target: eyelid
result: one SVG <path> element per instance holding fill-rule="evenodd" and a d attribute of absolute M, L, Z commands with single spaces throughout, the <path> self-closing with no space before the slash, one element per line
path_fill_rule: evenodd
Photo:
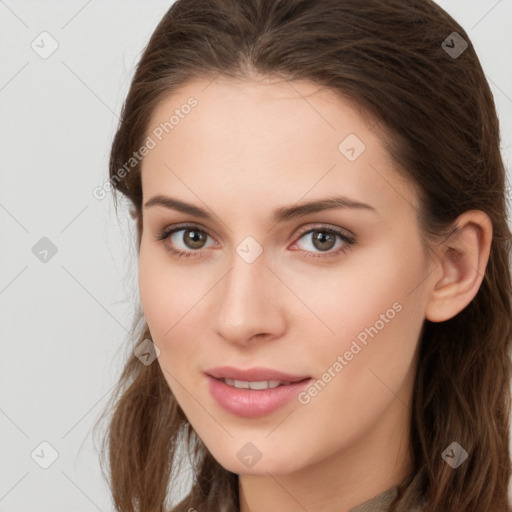
<path fill-rule="evenodd" d="M 312 225 L 310 223 L 302 229 L 303 228 L 299 228 L 299 231 L 293 236 L 297 237 L 301 237 L 302 235 L 311 231 L 320 230 L 332 231 L 340 234 L 354 242 L 354 244 L 357 239 L 357 235 L 353 232 L 347 229 L 320 222 Z"/>
<path fill-rule="evenodd" d="M 354 240 L 354 243 L 357 239 L 357 235 L 349 229 L 335 226 L 323 223 L 311 223 L 311 222 L 297 229 L 293 237 L 299 237 L 308 232 L 317 229 L 317 230 L 322 229 L 328 230 L 341 231 L 346 237 Z M 161 235 L 167 234 L 168 235 L 175 231 L 182 229 L 192 229 L 196 228 L 211 237 L 215 239 L 209 232 L 209 229 L 197 222 L 184 222 L 182 223 L 173 224 L 160 230 L 155 237 L 159 240 Z"/>
<path fill-rule="evenodd" d="M 336 256 L 344 252 L 354 245 L 358 243 L 357 235 L 348 229 L 323 223 L 310 223 L 302 227 L 294 235 L 294 241 L 292 245 L 294 245 L 306 234 L 315 231 L 325 231 L 332 232 L 335 236 L 339 236 L 347 247 L 339 248 L 334 251 L 326 251 L 323 257 L 321 250 L 317 253 L 309 251 L 301 250 L 302 252 L 306 253 L 311 257 L 327 258 L 332 256 Z M 218 243 L 216 239 L 209 233 L 209 229 L 196 222 L 183 222 L 166 227 L 159 231 L 155 236 L 155 240 L 165 242 L 169 236 L 179 231 L 189 229 L 195 229 L 204 233 Z M 187 256 L 200 256 L 205 249 L 194 250 L 190 249 L 185 251 L 172 248 L 167 248 L 168 251 L 175 254 L 182 254 L 187 253 Z"/>
<path fill-rule="evenodd" d="M 174 233 L 174 232 L 186 229 L 195 229 L 198 231 L 204 232 L 206 234 L 211 238 L 216 239 L 210 233 L 209 229 L 202 225 L 198 223 L 192 222 L 184 222 L 170 225 L 160 230 L 154 235 L 157 240 L 161 240 L 163 236 L 168 236 Z M 199 251 L 194 252 L 200 252 Z"/>

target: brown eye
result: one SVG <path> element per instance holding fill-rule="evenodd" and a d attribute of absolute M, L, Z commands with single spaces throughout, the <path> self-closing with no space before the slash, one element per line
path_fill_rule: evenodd
<path fill-rule="evenodd" d="M 336 242 L 336 236 L 333 234 L 324 230 L 314 230 L 312 234 L 313 245 L 321 251 L 326 251 L 333 248 Z"/>
<path fill-rule="evenodd" d="M 309 247 L 304 248 L 300 248 L 302 253 L 307 257 L 321 257 L 338 256 L 345 252 L 353 245 L 357 243 L 355 236 L 351 236 L 333 227 L 316 226 L 318 227 L 302 232 L 297 241 L 304 239 L 309 243 Z M 176 256 L 183 257 L 202 256 L 208 238 L 212 238 L 207 232 L 193 225 L 169 228 L 159 233 L 156 238 L 164 243 L 165 248 L 171 253 Z"/>
<path fill-rule="evenodd" d="M 305 240 L 301 249 L 306 257 L 323 257 L 336 256 L 345 252 L 348 248 L 356 243 L 355 237 L 346 234 L 340 230 L 333 227 L 318 226 L 311 229 L 303 231 L 295 245 L 299 245 L 300 240 Z M 325 255 L 320 253 L 326 253 Z"/>
<path fill-rule="evenodd" d="M 201 249 L 206 241 L 207 236 L 204 232 L 194 229 L 179 230 L 184 232 L 182 240 L 190 249 Z"/>
<path fill-rule="evenodd" d="M 206 246 L 207 239 L 211 238 L 205 231 L 194 226 L 182 226 L 171 229 L 165 229 L 164 231 L 157 235 L 157 239 L 163 242 L 166 249 L 171 253 L 189 257 L 199 255 Z"/>

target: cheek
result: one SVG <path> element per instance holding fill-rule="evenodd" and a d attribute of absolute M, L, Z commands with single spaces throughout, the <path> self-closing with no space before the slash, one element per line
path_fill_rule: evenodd
<path fill-rule="evenodd" d="M 154 341 L 159 347 L 163 341 L 166 333 L 171 334 L 173 326 L 178 322 L 185 298 L 187 294 L 187 288 L 183 288 L 182 278 L 178 269 L 173 271 L 168 261 L 166 262 L 161 249 L 150 246 L 142 239 L 139 256 L 138 280 L 140 299 L 145 318 L 147 322 Z"/>
<path fill-rule="evenodd" d="M 331 347 L 331 349 L 347 349 L 353 339 L 359 335 L 362 341 L 370 336 L 368 330 L 375 332 L 374 326 L 381 332 L 392 332 L 398 323 L 403 326 L 409 322 L 414 325 L 421 323 L 423 302 L 421 282 L 426 272 L 423 254 L 420 245 L 410 243 L 405 251 L 405 239 L 391 243 L 385 241 L 373 247 L 355 251 L 338 265 L 303 273 L 281 269 L 285 274 L 284 281 L 294 283 L 293 291 L 308 308 L 297 303 L 297 310 L 300 314 L 304 324 L 311 333 L 315 332 L 320 342 L 315 347 Z"/>
<path fill-rule="evenodd" d="M 398 390 L 411 369 L 419 335 L 423 324 L 425 303 L 424 290 L 420 285 L 426 270 L 420 246 L 411 246 L 404 252 L 401 244 L 389 244 L 373 253 L 369 251 L 356 262 L 348 272 L 331 282 L 325 290 L 325 295 L 337 300 L 324 300 L 324 319 L 336 334 L 324 337 L 323 362 L 325 370 L 330 367 L 342 356 L 343 369 L 339 371 L 336 384 L 332 388 L 333 393 L 351 389 L 350 395 L 344 397 L 349 408 L 357 408 L 358 401 L 364 396 L 371 409 L 372 397 L 378 401 L 385 398 L 390 389 Z"/>
<path fill-rule="evenodd" d="M 414 369 L 414 356 L 424 317 L 424 305 L 423 288 L 419 285 L 425 272 L 423 255 L 419 246 L 410 247 L 407 252 L 400 249 L 402 244 L 388 244 L 362 254 L 318 281 L 304 278 L 299 292 L 308 299 L 308 305 L 322 321 L 312 317 L 303 332 L 310 332 L 314 342 L 310 346 L 310 362 L 316 371 L 317 385 L 309 388 L 301 401 L 309 412 L 304 417 L 305 422 L 314 417 L 324 417 L 327 410 L 336 419 L 335 424 L 346 427 L 346 433 L 356 428 L 355 418 L 370 423 L 388 406 L 395 393 L 400 396 Z M 323 425 L 324 435 L 333 435 L 328 425 Z M 407 396 L 399 398 L 406 402 Z"/>
<path fill-rule="evenodd" d="M 170 261 L 169 257 L 161 247 L 148 246 L 142 241 L 139 256 L 138 282 L 141 304 L 153 341 L 161 351 L 158 361 L 166 369 L 165 376 L 183 374 L 194 359 L 193 355 L 197 353 L 199 340 L 205 338 L 199 334 L 204 323 L 197 317 L 206 314 L 203 309 L 206 303 L 203 299 L 211 284 L 202 274 L 193 272 Z"/>
<path fill-rule="evenodd" d="M 141 245 L 139 256 L 138 281 L 141 306 L 144 312 L 144 315 L 153 336 L 159 331 L 159 324 L 163 319 L 162 313 L 166 310 L 165 302 L 168 298 L 165 292 L 165 277 L 161 275 L 159 265 L 156 264 L 150 250 L 147 249 L 143 241 Z"/>

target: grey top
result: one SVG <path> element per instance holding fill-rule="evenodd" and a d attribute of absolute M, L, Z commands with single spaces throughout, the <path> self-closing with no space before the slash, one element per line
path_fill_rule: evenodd
<path fill-rule="evenodd" d="M 395 486 L 351 509 L 349 512 L 388 512 L 390 506 L 398 494 L 398 485 Z M 416 475 L 411 483 L 405 490 L 404 495 L 396 512 L 421 512 L 424 507 L 424 499 L 420 497 L 419 501 L 412 496 L 416 493 L 420 483 L 419 475 Z"/>

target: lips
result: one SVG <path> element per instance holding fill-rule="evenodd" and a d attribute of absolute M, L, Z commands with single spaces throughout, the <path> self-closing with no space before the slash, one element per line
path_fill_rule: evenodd
<path fill-rule="evenodd" d="M 308 384 L 312 379 L 307 376 L 286 373 L 268 368 L 257 367 L 245 370 L 226 366 L 211 369 L 205 372 L 205 382 L 211 395 L 224 410 L 234 415 L 246 418 L 256 418 L 270 414 L 293 400 Z"/>
<path fill-rule="evenodd" d="M 271 369 L 262 367 L 255 367 L 248 369 L 241 369 L 229 366 L 211 368 L 204 373 L 216 379 L 225 379 L 250 382 L 273 381 L 278 381 L 284 383 L 294 383 L 310 378 L 310 376 L 304 375 L 294 375 Z"/>

